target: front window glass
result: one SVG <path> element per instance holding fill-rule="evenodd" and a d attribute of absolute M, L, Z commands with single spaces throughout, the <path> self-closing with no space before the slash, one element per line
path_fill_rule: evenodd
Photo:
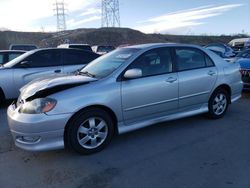
<path fill-rule="evenodd" d="M 161 48 L 157 49 L 151 50 L 145 53 L 136 60 L 130 65 L 128 69 L 130 69 L 137 68 L 142 70 L 142 77 L 152 76 L 157 75 L 164 74 L 172 72 L 173 66 L 172 58 L 171 57 L 171 53 L 169 48 Z"/>
<path fill-rule="evenodd" d="M 132 57 L 135 53 L 139 51 L 141 49 L 129 48 L 122 48 L 114 51 L 101 57 L 100 57 L 93 61 L 81 70 L 80 73 L 89 73 L 89 75 L 92 75 L 97 78 L 101 78 L 105 77 L 109 75 L 113 72 L 125 62 Z"/>

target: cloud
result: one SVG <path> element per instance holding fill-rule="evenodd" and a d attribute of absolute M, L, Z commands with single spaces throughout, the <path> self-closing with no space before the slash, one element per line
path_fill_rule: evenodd
<path fill-rule="evenodd" d="M 72 19 L 67 22 L 68 27 L 76 27 L 81 25 L 87 23 L 98 20 L 102 19 L 101 18 L 101 16 L 96 16 L 98 15 L 94 16 L 84 19 L 78 20 Z"/>
<path fill-rule="evenodd" d="M 152 18 L 149 19 L 144 21 L 139 22 L 137 23 L 142 25 L 135 28 L 136 29 L 146 33 L 153 33 L 157 32 L 162 33 L 166 32 L 170 30 L 196 26 L 204 24 L 203 19 L 218 16 L 226 12 L 238 7 L 243 6 L 243 4 L 231 4 L 227 5 L 223 5 L 219 6 L 212 5 L 204 6 L 196 8 L 180 11 L 167 14 Z"/>
<path fill-rule="evenodd" d="M 84 16 L 96 14 L 101 14 L 101 9 L 97 8 L 90 8 L 88 9 L 79 15 L 80 16 Z"/>
<path fill-rule="evenodd" d="M 21 0 L 23 1 L 17 0 L 12 0 L 4 1 L 0 0 L 0 27 L 8 28 L 12 30 L 23 31 L 37 31 L 42 25 L 46 28 L 52 26 L 47 26 L 45 23 L 38 22 L 44 19 L 48 19 L 55 20 L 55 31 L 56 27 L 56 20 L 54 16 L 55 12 L 53 11 L 56 0 Z M 66 7 L 68 15 L 73 14 L 78 11 L 85 9 L 91 6 L 95 6 L 98 0 L 76 0 L 72 1 L 68 0 L 64 0 Z M 60 0 L 57 1 L 60 2 Z"/>

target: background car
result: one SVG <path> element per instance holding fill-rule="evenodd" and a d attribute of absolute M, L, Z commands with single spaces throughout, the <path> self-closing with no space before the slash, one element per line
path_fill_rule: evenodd
<path fill-rule="evenodd" d="M 30 51 L 3 65 L 0 69 L 0 100 L 7 99 L 17 98 L 19 94 L 19 89 L 26 84 L 31 81 L 37 78 L 42 77 L 46 77 L 50 75 L 61 73 L 71 73 L 83 67 L 90 62 L 100 56 L 92 52 L 82 50 L 74 49 L 68 49 L 52 48 L 50 49 L 41 49 Z"/>
<path fill-rule="evenodd" d="M 59 48 L 68 48 L 79 49 L 89 51 L 93 52 L 92 51 L 92 49 L 90 45 L 86 44 L 62 44 L 57 47 Z"/>
<path fill-rule="evenodd" d="M 21 93 L 17 102 L 8 108 L 8 122 L 16 145 L 21 148 L 32 151 L 41 151 L 69 147 L 82 154 L 90 154 L 102 150 L 111 140 L 114 135 L 131 131 L 157 123 L 203 113 L 207 113 L 214 120 L 224 116 L 230 103 L 241 98 L 242 84 L 238 63 L 228 63 L 210 51 L 193 45 L 171 44 L 147 44 L 117 49 L 93 61 L 76 74 L 41 80 L 28 84 L 21 89 Z"/>
<path fill-rule="evenodd" d="M 4 64 L 12 60 L 21 55 L 25 53 L 27 51 L 13 50 L 0 50 L 0 65 L 3 64 Z"/>
<path fill-rule="evenodd" d="M 92 50 L 96 53 L 102 55 L 110 52 L 114 50 L 116 48 L 113 46 L 103 45 L 100 45 L 96 46 L 92 46 Z"/>
<path fill-rule="evenodd" d="M 238 53 L 250 47 L 250 38 L 236 38 L 238 39 L 234 39 L 228 43 L 230 47 L 232 47 L 233 50 L 237 53 Z"/>
<path fill-rule="evenodd" d="M 244 86 L 243 90 L 247 90 L 250 91 L 250 59 L 241 59 L 237 61 L 240 65 L 241 69 L 240 71 L 242 76 L 242 80 L 244 84 Z"/>
<path fill-rule="evenodd" d="M 11 44 L 9 48 L 9 50 L 21 50 L 28 51 L 38 49 L 38 47 L 36 45 L 32 44 Z"/>
<path fill-rule="evenodd" d="M 244 81 L 244 88 L 242 89 L 250 91 L 250 49 L 248 49 L 243 51 L 239 53 L 238 53 L 234 60 L 234 62 L 239 63 L 241 68 L 240 73 L 241 71 L 242 79 L 243 83 Z"/>
<path fill-rule="evenodd" d="M 236 55 L 235 59 L 237 60 L 240 59 L 250 59 L 250 49 L 245 49 L 247 50 L 242 51 Z"/>
<path fill-rule="evenodd" d="M 227 60 L 235 56 L 236 55 L 233 49 L 227 45 L 222 43 L 215 43 L 207 45 L 206 44 L 205 48 L 210 50 L 216 53 L 221 57 Z"/>

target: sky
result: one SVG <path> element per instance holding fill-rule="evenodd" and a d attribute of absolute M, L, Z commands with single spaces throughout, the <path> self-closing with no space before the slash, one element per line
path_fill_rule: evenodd
<path fill-rule="evenodd" d="M 181 34 L 188 35 L 211 35 L 234 34 L 243 33 L 250 34 L 250 0 L 156 0 L 152 1 L 148 0 L 120 0 L 120 9 L 121 27 L 127 27 L 139 30 L 145 33 Z M 42 31 L 49 32 L 56 31 L 56 19 L 54 9 L 54 4 L 56 0 L 0 0 L 0 30 L 8 29 L 18 31 Z M 88 28 L 101 28 L 101 0 L 65 0 L 67 11 L 66 21 L 67 29 Z"/>

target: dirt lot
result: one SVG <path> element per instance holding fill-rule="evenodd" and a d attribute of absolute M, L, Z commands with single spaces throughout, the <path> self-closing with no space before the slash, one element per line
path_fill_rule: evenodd
<path fill-rule="evenodd" d="M 225 187 L 230 188 L 250 188 L 250 101 L 250 93 L 245 93 L 240 101 L 230 106 L 229 111 L 223 119 L 217 120 L 210 120 L 203 116 L 198 116 L 165 123 L 153 126 L 117 137 L 113 141 L 105 150 L 97 154 L 89 156 L 81 156 L 77 154 L 63 150 L 57 151 L 38 153 L 33 153 L 20 150 L 15 147 L 6 122 L 6 110 L 7 104 L 0 109 L 0 188 L 55 187 L 98 188 L 113 187 L 113 188 L 124 187 L 132 187 L 137 188 L 141 187 L 198 188 L 221 188 Z"/>

